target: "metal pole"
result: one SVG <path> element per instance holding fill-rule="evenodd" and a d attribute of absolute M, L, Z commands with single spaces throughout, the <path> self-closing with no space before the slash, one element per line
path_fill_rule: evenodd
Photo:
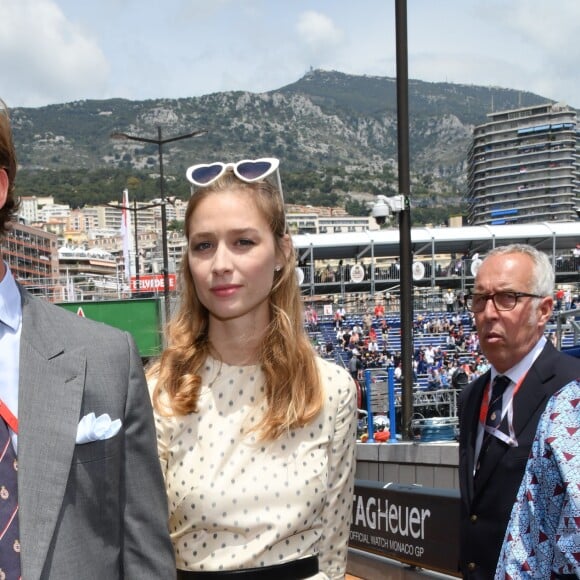
<path fill-rule="evenodd" d="M 116 266 L 116 275 L 117 295 L 117 299 L 121 299 L 121 287 L 119 269 L 119 262 L 117 258 L 115 262 Z M 103 276 L 103 282 L 105 282 L 105 278 Z"/>
<path fill-rule="evenodd" d="M 138 220 L 137 213 L 138 215 L 137 201 L 134 197 L 133 209 L 134 215 L 134 226 L 135 248 L 135 272 L 136 286 L 136 290 L 139 295 L 140 292 L 140 264 L 138 244 Z"/>
<path fill-rule="evenodd" d="M 399 213 L 400 254 L 400 281 L 401 341 L 402 369 L 402 439 L 412 440 L 411 423 L 413 412 L 413 317 L 412 282 L 411 225 L 409 198 L 410 192 L 409 144 L 408 83 L 407 32 L 407 7 L 406 0 L 396 0 L 396 7 L 397 115 L 398 141 L 399 193 L 404 194 L 405 206 Z"/>
<path fill-rule="evenodd" d="M 149 143 L 158 145 L 158 149 L 160 172 L 160 185 L 161 207 L 162 231 L 163 269 L 165 311 L 165 322 L 167 322 L 170 316 L 169 272 L 169 266 L 167 234 L 167 224 L 166 203 L 164 185 L 163 158 L 162 149 L 163 145 L 207 133 L 206 129 L 194 131 L 163 140 L 162 137 L 162 128 L 158 125 L 158 138 L 154 139 L 142 137 L 120 132 L 115 132 L 111 134 L 111 138 L 116 139 L 125 139 L 143 143 Z"/>
<path fill-rule="evenodd" d="M 394 370 L 393 366 L 389 366 L 387 373 L 388 389 L 389 413 L 389 428 L 390 432 L 389 443 L 397 443 L 396 415 L 396 404 L 395 395 L 394 374 Z"/>
<path fill-rule="evenodd" d="M 371 443 L 375 442 L 374 435 L 374 427 L 372 409 L 372 387 L 371 372 L 368 368 L 364 372 L 364 380 L 366 391 L 367 415 L 367 429 L 368 437 L 367 442 Z"/>
<path fill-rule="evenodd" d="M 164 183 L 163 160 L 162 147 L 163 143 L 161 126 L 159 124 L 158 129 L 158 149 L 159 155 L 160 177 L 161 214 L 162 238 L 163 264 L 164 295 L 165 315 L 165 324 L 170 320 L 170 304 L 169 281 L 169 265 L 168 252 L 167 229 L 167 219 Z"/>

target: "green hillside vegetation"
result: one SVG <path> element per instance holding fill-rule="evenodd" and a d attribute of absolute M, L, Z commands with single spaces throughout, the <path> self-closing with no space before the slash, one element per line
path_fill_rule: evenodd
<path fill-rule="evenodd" d="M 367 204 L 377 194 L 394 195 L 398 189 L 396 170 L 397 149 L 396 80 L 388 77 L 353 76 L 337 72 L 315 70 L 279 90 L 258 94 L 239 91 L 216 93 L 196 98 L 131 101 L 120 99 L 81 101 L 38 108 L 19 108 L 12 111 L 14 134 L 21 169 L 16 183 L 20 195 L 54 196 L 55 200 L 76 207 L 119 199 L 126 186 L 139 201 L 159 197 L 158 152 L 156 145 L 110 139 L 111 133 L 118 131 L 149 138 L 157 138 L 157 125 L 162 127 L 163 139 L 205 128 L 208 134 L 166 145 L 163 149 L 167 195 L 186 199 L 190 190 L 184 177 L 186 168 L 196 162 L 270 156 L 279 156 L 285 197 L 288 202 L 327 206 L 342 205 L 355 215 L 368 214 Z M 414 223 L 445 223 L 447 215 L 462 213 L 465 190 L 466 157 L 474 124 L 484 123 L 493 103 L 495 111 L 548 102 L 540 96 L 507 89 L 409 81 L 409 90 L 412 218 Z"/>

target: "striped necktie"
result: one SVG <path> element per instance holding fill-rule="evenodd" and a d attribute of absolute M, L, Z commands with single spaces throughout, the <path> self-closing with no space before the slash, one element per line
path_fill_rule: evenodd
<path fill-rule="evenodd" d="M 3 418 L 0 416 L 0 577 L 9 580 L 20 580 L 20 550 L 18 518 L 17 471 L 17 458 L 13 447 L 9 430 Z"/>
<path fill-rule="evenodd" d="M 486 419 L 486 426 L 497 429 L 501 423 L 502 417 L 502 410 L 503 394 L 511 381 L 508 376 L 501 375 L 497 375 L 493 381 L 491 398 L 489 404 Z M 485 429 L 483 437 L 482 443 L 478 459 L 477 470 L 478 472 L 484 460 L 491 440 L 492 435 Z"/>

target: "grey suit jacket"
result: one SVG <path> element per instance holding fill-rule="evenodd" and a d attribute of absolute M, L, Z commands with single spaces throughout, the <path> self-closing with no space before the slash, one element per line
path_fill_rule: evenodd
<path fill-rule="evenodd" d="M 19 512 L 22 576 L 25 580 L 170 579 L 175 577 L 175 565 L 168 529 L 167 500 L 157 454 L 152 410 L 140 359 L 130 335 L 108 326 L 84 319 L 33 296 L 22 290 L 23 320 L 20 350 L 18 457 Z M 76 445 L 76 433 L 79 419 L 91 412 L 122 420 L 121 431 L 111 439 Z"/>

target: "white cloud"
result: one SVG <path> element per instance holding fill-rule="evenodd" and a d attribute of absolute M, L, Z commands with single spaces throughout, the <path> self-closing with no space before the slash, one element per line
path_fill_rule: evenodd
<path fill-rule="evenodd" d="M 97 43 L 79 27 L 67 20 L 59 7 L 51 0 L 0 0 L 0 52 L 3 57 L 3 78 L 8 80 L 8 86 L 2 87 L 3 96 L 10 106 L 35 106 L 49 102 L 60 102 L 84 98 L 89 94 L 97 94 L 104 90 L 109 70 L 108 65 Z"/>
<path fill-rule="evenodd" d="M 235 0 L 181 0 L 177 13 L 182 17 L 196 21 L 202 20 L 209 16 L 212 16 L 218 14 L 223 10 L 230 10 L 229 5 L 234 4 Z"/>
<path fill-rule="evenodd" d="M 560 55 L 564 59 L 572 58 L 577 59 L 578 51 L 573 49 L 580 33 L 580 4 L 575 0 L 559 0 L 557 4 L 548 3 L 543 0 L 528 0 L 528 2 L 508 3 L 496 1 L 495 5 L 498 13 L 501 9 L 502 17 L 497 24 L 499 28 L 506 30 L 506 36 L 510 34 L 519 36 L 527 44 L 536 46 L 540 52 L 552 56 Z"/>
<path fill-rule="evenodd" d="M 195 96 L 223 90 L 247 90 L 256 92 L 278 88 L 299 79 L 311 66 L 356 74 L 395 75 L 395 4 L 384 0 L 366 0 L 364 10 L 350 0 L 293 0 L 163 0 L 162 5 L 156 0 L 0 0 L 0 50 L 3 57 L 1 96 L 12 106 L 35 106 L 86 98 L 125 97 L 131 99 Z M 412 0 L 407 6 L 409 77 L 425 80 L 492 85 L 531 91 L 576 106 L 580 106 L 580 81 L 577 73 L 580 31 L 580 1 L 508 0 Z"/>
<path fill-rule="evenodd" d="M 330 18 L 323 14 L 313 11 L 308 11 L 301 14 L 298 19 L 297 30 L 299 35 L 306 45 L 315 50 L 333 48 L 339 45 L 343 37 L 342 33 Z"/>
<path fill-rule="evenodd" d="M 504 51 L 506 61 L 517 65 L 516 75 L 510 78 L 506 70 L 499 69 L 503 74 L 507 86 L 513 88 L 515 77 L 519 88 L 523 88 L 553 99 L 567 102 L 576 107 L 580 102 L 580 94 L 578 90 L 578 57 L 580 53 L 577 47 L 580 36 L 580 3 L 575 0 L 559 0 L 556 4 L 548 3 L 543 0 L 529 0 L 522 2 L 506 2 L 499 0 L 488 1 L 482 14 L 487 22 L 486 26 L 495 27 L 495 34 L 512 49 Z M 502 15 L 501 19 L 497 18 L 498 13 Z"/>

